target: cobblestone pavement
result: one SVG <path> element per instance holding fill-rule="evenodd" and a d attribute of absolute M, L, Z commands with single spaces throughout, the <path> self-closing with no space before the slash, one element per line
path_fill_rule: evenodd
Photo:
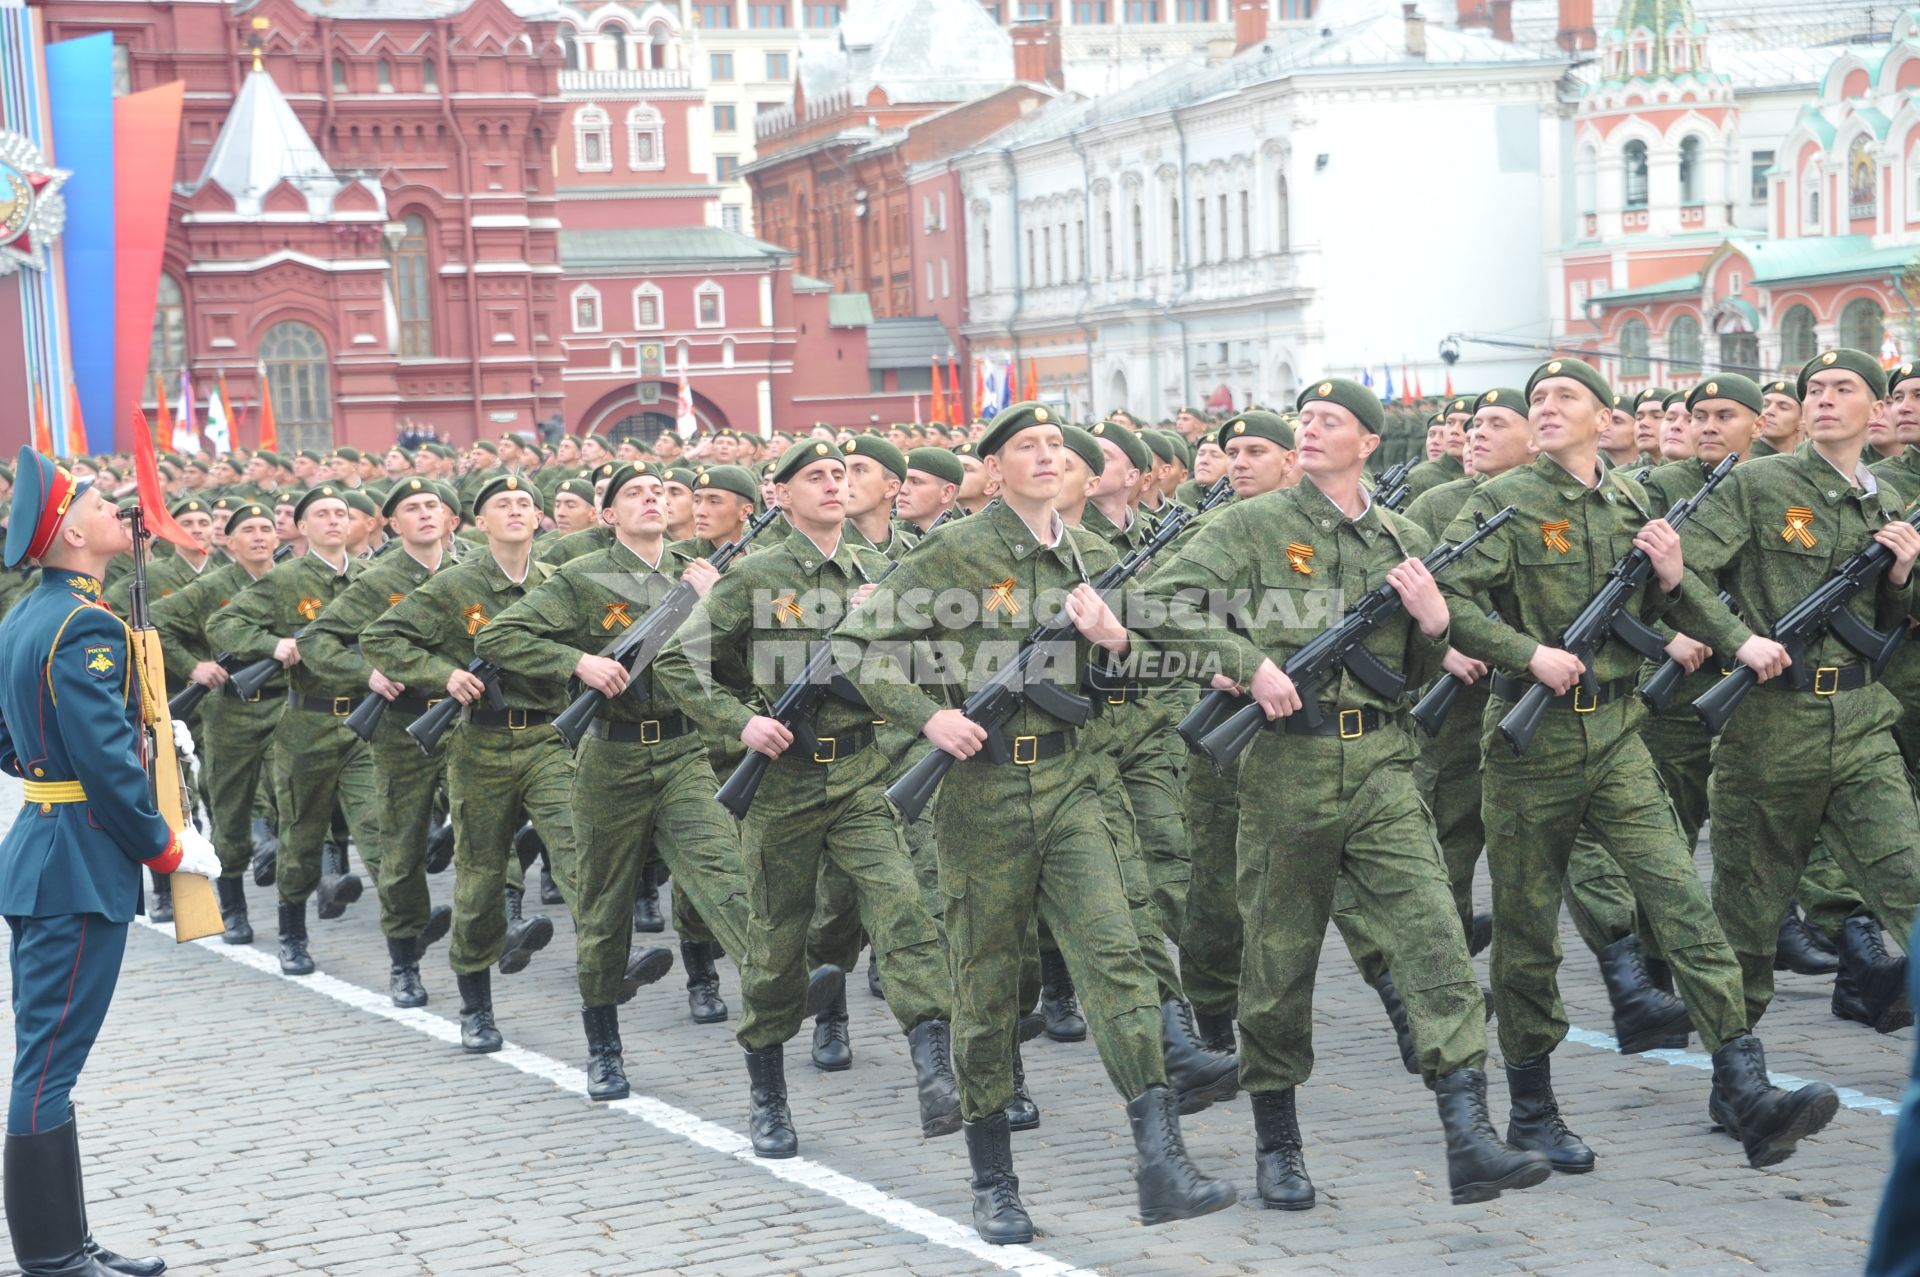
<path fill-rule="evenodd" d="M 558 907 L 556 942 L 521 975 L 494 980 L 509 1051 L 470 1059 L 457 1049 L 456 997 L 442 944 L 423 967 L 433 1001 L 426 1011 L 393 1011 L 371 892 L 340 921 L 310 924 L 320 978 L 294 982 L 276 974 L 270 893 L 248 887 L 261 940 L 250 949 L 174 945 L 169 933 L 135 925 L 114 1010 L 77 1093 L 95 1231 L 123 1252 L 164 1254 L 179 1273 L 266 1277 L 285 1273 L 721 1277 L 881 1274 L 1367 1275 L 1857 1273 L 1883 1178 L 1913 1031 L 1882 1037 L 1829 1016 L 1826 981 L 1788 975 L 1762 1029 L 1774 1071 L 1852 1088 L 1834 1125 L 1781 1168 L 1757 1173 L 1707 1120 L 1705 1055 L 1621 1057 L 1605 1049 L 1606 1003 L 1593 962 L 1568 928 L 1565 993 L 1579 1033 L 1555 1055 L 1555 1077 L 1571 1123 L 1599 1153 L 1599 1169 L 1477 1207 L 1449 1205 L 1440 1130 L 1429 1095 L 1401 1067 L 1377 1000 L 1330 935 L 1317 1008 L 1318 1071 L 1300 1099 L 1319 1207 L 1301 1215 L 1252 1209 L 1251 1126 L 1244 1098 L 1186 1121 L 1196 1162 L 1238 1185 L 1243 1204 L 1208 1218 L 1145 1230 L 1135 1220 L 1127 1121 L 1090 1044 L 1029 1046 L 1028 1071 L 1044 1125 L 1015 1139 L 1016 1169 L 1040 1234 L 1031 1248 L 985 1248 L 972 1235 L 962 1139 L 920 1139 L 905 1041 L 860 979 L 852 981 L 854 1068 L 831 1076 L 810 1067 L 804 1037 L 788 1048 L 788 1075 L 803 1157 L 769 1164 L 745 1151 L 746 1074 L 729 1025 L 693 1026 L 678 970 L 625 1008 L 622 1028 L 635 1099 L 610 1107 L 585 1101 L 570 929 Z M 10 779 L 0 784 L 0 824 L 19 802 Z M 723 993 L 738 1011 L 738 978 L 723 962 Z M 1505 1089 L 1495 1080 L 1495 1124 L 1504 1124 Z M 451 873 L 434 880 L 436 897 L 450 897 Z"/>

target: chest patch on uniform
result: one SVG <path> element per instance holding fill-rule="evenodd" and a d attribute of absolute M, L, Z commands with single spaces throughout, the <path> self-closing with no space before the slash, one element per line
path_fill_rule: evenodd
<path fill-rule="evenodd" d="M 398 605 L 406 596 L 401 593 L 392 593 L 388 595 L 388 601 L 390 606 Z"/>
<path fill-rule="evenodd" d="M 797 604 L 795 594 L 789 593 L 774 600 L 772 607 L 773 616 L 778 623 L 784 625 L 798 622 L 804 615 L 803 609 Z"/>
<path fill-rule="evenodd" d="M 315 620 L 324 605 L 322 600 L 318 598 L 302 597 L 297 604 L 297 610 L 301 616 L 310 621 Z"/>
<path fill-rule="evenodd" d="M 1790 544 L 1797 543 L 1805 548 L 1812 549 L 1818 543 L 1809 528 L 1814 519 L 1814 511 L 1808 507 L 1789 506 L 1785 512 L 1785 525 L 1780 534 L 1782 540 Z"/>
<path fill-rule="evenodd" d="M 1003 610 L 1008 617 L 1016 616 L 1020 609 L 1020 604 L 1014 596 L 1015 578 L 1010 577 L 989 587 L 984 607 L 987 613 L 992 613 L 997 610 Z"/>
<path fill-rule="evenodd" d="M 479 629 L 490 622 L 484 611 L 484 604 L 475 604 L 462 609 L 462 615 L 467 623 L 467 632 L 469 636 L 476 634 Z"/>
<path fill-rule="evenodd" d="M 1540 527 L 1545 547 L 1558 553 L 1565 554 L 1570 552 L 1571 546 L 1565 534 L 1570 528 L 1570 520 L 1555 520 L 1541 523 Z"/>
<path fill-rule="evenodd" d="M 1289 543 L 1284 550 L 1289 565 L 1295 572 L 1310 576 L 1313 572 L 1310 562 L 1314 554 L 1314 549 L 1311 545 L 1302 543 Z"/>
<path fill-rule="evenodd" d="M 90 675 L 100 679 L 108 678 L 114 673 L 116 666 L 111 647 L 106 645 L 85 647 L 84 654 L 84 665 Z"/>
<path fill-rule="evenodd" d="M 625 601 L 608 603 L 601 624 L 603 631 L 612 631 L 616 624 L 622 629 L 630 627 L 632 620 L 628 612 L 629 604 Z"/>

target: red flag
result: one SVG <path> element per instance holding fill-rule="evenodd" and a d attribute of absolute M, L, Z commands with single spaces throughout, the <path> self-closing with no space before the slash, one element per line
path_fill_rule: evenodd
<path fill-rule="evenodd" d="M 1030 355 L 1028 363 L 1027 376 L 1025 384 L 1023 399 L 1027 401 L 1037 400 L 1038 392 L 1035 360 Z"/>
<path fill-rule="evenodd" d="M 957 359 L 950 353 L 949 364 L 949 381 L 951 392 L 948 406 L 949 410 L 947 424 L 958 429 L 964 425 L 966 411 L 964 394 L 957 370 Z"/>
<path fill-rule="evenodd" d="M 173 427 L 170 410 L 167 402 L 163 383 L 156 372 L 154 380 L 157 411 L 155 431 L 152 437 L 156 447 L 172 448 Z"/>
<path fill-rule="evenodd" d="M 277 425 L 272 400 L 270 383 L 263 366 L 261 374 L 260 426 L 258 448 L 278 452 Z"/>
<path fill-rule="evenodd" d="M 1445 397 L 1451 399 L 1454 394 L 1453 384 L 1451 380 L 1450 368 L 1446 374 L 1445 387 Z"/>
<path fill-rule="evenodd" d="M 1418 381 L 1418 374 L 1415 374 L 1414 393 L 1413 391 L 1415 401 L 1424 399 L 1424 395 L 1422 390 Z"/>
<path fill-rule="evenodd" d="M 932 379 L 932 404 L 930 418 L 932 422 L 944 422 L 946 415 L 946 405 L 941 372 L 937 359 L 931 361 Z M 918 415 L 916 409 L 916 420 Z"/>
<path fill-rule="evenodd" d="M 33 436 L 35 449 L 50 457 L 54 455 L 53 441 L 47 415 L 44 398 L 37 390 L 32 394 L 33 402 Z"/>
<path fill-rule="evenodd" d="M 70 376 L 68 387 L 68 419 L 62 451 L 73 452 L 73 441 L 77 439 L 84 441 L 86 437 L 84 426 L 81 403 L 76 383 Z"/>
<path fill-rule="evenodd" d="M 163 488 L 158 470 L 153 438 L 143 411 L 136 405 L 133 409 L 133 429 L 135 469 L 139 502 L 149 531 L 170 541 L 179 548 L 198 553 L 201 547 L 193 537 L 178 525 L 167 509 Z M 164 398 L 161 402 L 161 411 L 165 411 Z"/>
<path fill-rule="evenodd" d="M 1401 390 L 1402 404 L 1411 404 L 1414 400 L 1412 389 L 1412 384 L 1405 365 L 1403 363 Z"/>
<path fill-rule="evenodd" d="M 973 404 L 973 412 L 976 416 L 981 410 L 981 406 L 985 401 L 986 396 L 985 377 L 985 367 L 983 362 L 976 360 L 976 383 Z"/>

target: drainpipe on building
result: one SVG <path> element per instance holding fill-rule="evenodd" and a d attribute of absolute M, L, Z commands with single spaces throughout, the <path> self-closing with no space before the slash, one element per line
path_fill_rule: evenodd
<path fill-rule="evenodd" d="M 453 83 L 446 57 L 451 37 L 451 20 L 443 19 L 437 23 L 441 37 L 434 52 L 439 68 L 441 115 L 457 150 L 459 169 L 458 191 L 461 203 L 461 220 L 465 261 L 473 414 L 477 439 L 483 437 L 480 350 L 484 339 L 481 330 L 476 268 L 477 246 L 472 224 L 470 149 L 450 106 Z"/>
<path fill-rule="evenodd" d="M 1172 314 L 1174 306 L 1183 300 L 1191 290 L 1192 254 L 1188 246 L 1191 206 L 1188 173 L 1188 142 L 1177 106 L 1169 112 L 1178 140 L 1179 170 L 1178 179 L 1181 203 L 1180 238 L 1182 265 L 1177 288 L 1163 309 L 1179 325 L 1182 380 L 1182 403 L 1191 403 L 1194 399 L 1191 383 L 1191 366 L 1187 321 L 1181 316 Z"/>
<path fill-rule="evenodd" d="M 1016 323 L 1023 309 L 1024 299 L 1024 263 L 1021 253 L 1019 180 L 1017 167 L 1011 155 L 1011 147 L 1002 147 L 1000 153 L 1008 171 L 1010 184 L 1010 204 L 1014 212 L 1014 218 L 1011 238 L 1013 269 L 1014 303 L 1006 324 L 1011 346 L 1011 375 L 1017 385 L 1019 367 L 1020 343 Z M 1008 386 L 1009 402 L 1015 402 L 1011 397 L 1015 392 L 1016 386 Z"/>
<path fill-rule="evenodd" d="M 1088 386 L 1087 414 L 1090 420 L 1094 417 L 1093 396 L 1095 380 L 1093 365 L 1093 345 L 1090 334 L 1086 331 L 1083 318 L 1091 295 L 1090 263 L 1083 262 L 1083 274 L 1080 301 L 1075 313 L 1075 324 L 1082 328 L 1086 351 Z M 1091 164 L 1082 144 L 1080 132 L 1069 132 L 1070 145 L 1081 160 L 1083 168 L 1083 224 L 1088 227 L 1086 241 L 1090 256 L 1093 223 L 1091 203 Z M 1073 415 L 1069 403 L 1068 414 Z"/>

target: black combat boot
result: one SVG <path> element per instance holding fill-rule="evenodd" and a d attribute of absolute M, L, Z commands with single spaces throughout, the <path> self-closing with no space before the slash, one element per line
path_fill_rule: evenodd
<path fill-rule="evenodd" d="M 972 1170 L 973 1218 L 977 1233 L 985 1241 L 993 1245 L 1024 1244 L 1033 1240 L 1033 1225 L 1020 1200 L 1018 1179 L 1013 1170 L 1009 1123 L 1005 1111 L 962 1125 Z"/>
<path fill-rule="evenodd" d="M 1014 1131 L 1027 1131 L 1039 1128 L 1041 1117 L 1040 1112 L 1028 1089 L 1020 1046 L 1017 1042 L 1014 1047 L 1012 1067 L 1013 1097 L 1004 1111 L 1010 1129 Z"/>
<path fill-rule="evenodd" d="M 1493 915 L 1489 912 L 1477 912 L 1472 915 L 1467 931 L 1469 952 L 1469 956 L 1476 956 L 1490 946 L 1493 935 Z"/>
<path fill-rule="evenodd" d="M 1827 1083 L 1811 1082 L 1790 1093 L 1772 1085 L 1768 1079 L 1763 1048 L 1757 1037 L 1746 1034 L 1728 1041 L 1713 1053 L 1713 1084 L 1715 1099 L 1710 1101 L 1710 1111 L 1717 1108 L 1732 1118 L 1726 1127 L 1741 1140 L 1751 1166 L 1758 1169 L 1778 1164 L 1791 1156 L 1798 1141 L 1821 1131 L 1838 1111 L 1837 1093 Z"/>
<path fill-rule="evenodd" d="M 1310 1209 L 1315 1204 L 1315 1191 L 1305 1167 L 1303 1145 L 1296 1114 L 1296 1088 L 1289 1088 L 1283 1091 L 1251 1094 L 1256 1140 L 1256 1184 L 1262 1206 L 1271 1209 L 1294 1211 Z"/>
<path fill-rule="evenodd" d="M 447 936 L 450 930 L 452 911 L 448 904 L 432 906 L 426 926 L 416 940 L 416 948 L 422 955 L 431 946 Z"/>
<path fill-rule="evenodd" d="M 1687 1009 L 1679 999 L 1656 988 L 1649 977 L 1642 944 L 1637 936 L 1627 935 L 1607 946 L 1599 955 L 1599 966 L 1610 998 L 1615 1035 L 1621 1053 L 1629 1055 L 1666 1047 L 1670 1038 L 1684 1038 L 1693 1028 Z"/>
<path fill-rule="evenodd" d="M 720 995 L 716 958 L 719 947 L 717 942 L 683 942 L 681 946 L 682 963 L 687 973 L 688 1003 L 692 1020 L 698 1025 L 725 1022 L 729 1015 L 729 1008 Z"/>
<path fill-rule="evenodd" d="M 1509 1062 L 1505 1065 L 1510 1095 L 1510 1119 L 1505 1142 L 1515 1150 L 1544 1152 L 1554 1171 L 1571 1174 L 1587 1173 L 1594 1168 L 1594 1154 L 1566 1125 L 1560 1113 L 1551 1083 L 1550 1056 L 1544 1054 L 1532 1061 Z"/>
<path fill-rule="evenodd" d="M 581 1013 L 589 1050 L 587 1070 L 589 1100 L 608 1101 L 627 1098 L 631 1091 L 624 1070 L 622 1047 L 619 1033 L 617 1008 L 612 1006 L 583 1007 Z"/>
<path fill-rule="evenodd" d="M 638 891 L 633 908 L 633 925 L 636 932 L 647 933 L 659 933 L 665 930 L 665 921 L 660 911 L 658 898 L 659 886 L 654 871 L 649 867 L 642 871 Z"/>
<path fill-rule="evenodd" d="M 417 943 L 415 939 L 388 937 L 386 941 L 390 960 L 390 998 L 394 1006 L 401 1008 L 417 1008 L 427 1005 L 429 999 L 420 976 Z"/>
<path fill-rule="evenodd" d="M 844 989 L 845 976 L 842 969 L 832 963 L 824 963 L 809 972 L 805 1006 L 806 1014 L 818 1017 L 837 1002 L 840 1006 L 845 1006 Z"/>
<path fill-rule="evenodd" d="M 74 1147 L 72 1160 L 75 1178 L 75 1188 L 79 1201 L 84 1234 L 83 1249 L 94 1263 L 124 1277 L 158 1277 L 168 1269 L 165 1261 L 156 1257 L 133 1258 L 121 1255 L 95 1241 L 87 1222 L 84 1181 L 78 1143 L 76 1114 L 67 1124 Z"/>
<path fill-rule="evenodd" d="M 1398 1048 L 1403 1065 L 1408 1073 L 1418 1075 L 1420 1071 L 1417 1049 L 1404 1006 L 1389 972 L 1383 972 L 1374 986 L 1388 1015 L 1396 1036 Z"/>
<path fill-rule="evenodd" d="M 849 1028 L 849 1015 L 843 979 L 839 984 L 833 1001 L 816 1017 L 812 1035 L 811 1058 L 815 1067 L 823 1071 L 843 1071 L 850 1068 L 852 1063 Z"/>
<path fill-rule="evenodd" d="M 1234 1014 L 1230 1012 L 1215 1014 L 1205 1013 L 1194 1007 L 1193 1016 L 1199 1038 L 1206 1050 L 1219 1053 L 1234 1054 L 1237 1048 L 1234 1027 Z"/>
<path fill-rule="evenodd" d="M 1835 977 L 1830 1002 L 1831 1013 L 1837 1018 L 1870 1025 L 1874 1022 L 1872 1016 L 1860 995 L 1852 974 L 1846 965 L 1842 962 Z"/>
<path fill-rule="evenodd" d="M 950 1134 L 960 1129 L 962 1119 L 956 1081 L 951 1062 L 950 1025 L 944 1019 L 922 1021 L 908 1033 L 910 1056 L 915 1072 L 923 1136 L 931 1138 Z"/>
<path fill-rule="evenodd" d="M 1126 1105 L 1136 1150 L 1136 1184 L 1142 1223 L 1149 1226 L 1212 1213 L 1232 1205 L 1238 1195 L 1227 1181 L 1209 1179 L 1193 1165 L 1184 1146 L 1179 1121 L 1178 1099 L 1171 1088 L 1152 1085 Z"/>
<path fill-rule="evenodd" d="M 62 1126 L 33 1134 L 5 1135 L 3 1177 L 5 1212 L 15 1258 L 23 1277 L 114 1277 L 114 1271 L 88 1254 L 84 1203 L 81 1196 L 77 1138 L 72 1119 Z"/>
<path fill-rule="evenodd" d="M 1040 1007 L 1046 1022 L 1045 1032 L 1048 1037 L 1058 1042 L 1081 1042 L 1087 1037 L 1087 1024 L 1078 1007 L 1073 982 L 1062 954 L 1056 951 L 1051 953 L 1043 951 L 1040 956 L 1042 987 Z"/>
<path fill-rule="evenodd" d="M 171 894 L 171 883 L 169 874 L 152 874 L 152 899 L 147 908 L 147 915 L 153 923 L 165 923 L 174 921 L 174 913 Z"/>
<path fill-rule="evenodd" d="M 1801 917 L 1797 908 L 1790 904 L 1780 923 L 1773 969 L 1807 975 L 1834 974 L 1840 967 L 1837 952 L 1822 933 Z"/>
<path fill-rule="evenodd" d="M 490 990 L 490 970 L 484 968 L 472 974 L 455 974 L 461 1001 L 461 1043 L 464 1051 L 477 1054 L 497 1052 L 503 1047 L 503 1038 L 495 1023 Z"/>
<path fill-rule="evenodd" d="M 454 851 L 454 836 L 450 820 L 442 819 L 432 826 L 427 839 L 425 857 L 425 869 L 430 874 L 439 874 L 451 865 Z"/>
<path fill-rule="evenodd" d="M 363 883 L 359 876 L 350 872 L 346 845 L 334 842 L 323 843 L 321 876 L 315 893 L 318 917 L 322 920 L 332 920 L 341 917 L 348 906 L 358 900 L 363 892 Z"/>
<path fill-rule="evenodd" d="M 867 971 L 867 984 L 869 995 L 875 999 L 884 1001 L 885 997 L 884 987 L 882 983 L 877 952 L 869 948 Z"/>
<path fill-rule="evenodd" d="M 250 826 L 251 872 L 255 885 L 263 888 L 275 885 L 277 873 L 277 856 L 279 841 L 274 823 L 264 818 L 252 818 Z"/>
<path fill-rule="evenodd" d="M 224 926 L 222 938 L 224 943 L 231 945 L 251 945 L 256 937 L 250 923 L 242 879 L 222 877 L 214 881 Z"/>
<path fill-rule="evenodd" d="M 552 938 L 553 928 L 551 921 L 543 915 L 523 916 L 523 890 L 509 886 L 505 890 L 505 901 L 508 926 L 499 966 L 502 975 L 515 974 L 525 969 L 534 954 L 545 948 Z"/>
<path fill-rule="evenodd" d="M 1198 1112 L 1217 1102 L 1225 1102 L 1238 1093 L 1238 1061 L 1235 1055 L 1210 1051 L 1200 1041 L 1192 1021 L 1189 1007 L 1184 1001 L 1170 1000 L 1162 1004 L 1163 1056 L 1169 1088 L 1175 1093 L 1182 1115 Z"/>
<path fill-rule="evenodd" d="M 1851 988 L 1865 1014 L 1862 1020 L 1884 1035 L 1912 1025 L 1914 1018 L 1908 995 L 1907 979 L 1908 961 L 1906 957 L 1895 957 L 1887 948 L 1883 931 L 1877 921 L 1865 914 L 1847 918 L 1838 948 L 1840 972 L 1849 977 Z"/>
<path fill-rule="evenodd" d="M 619 1005 L 628 1004 L 641 988 L 659 981 L 673 968 L 673 957 L 671 951 L 662 946 L 646 946 L 631 953 L 623 976 L 621 989 L 617 999 Z"/>
<path fill-rule="evenodd" d="M 278 907 L 279 939 L 279 964 L 283 975 L 311 975 L 317 969 L 308 949 L 305 902 L 291 903 L 281 902 Z"/>
<path fill-rule="evenodd" d="M 1548 1157 L 1543 1152 L 1514 1150 L 1501 1143 L 1492 1126 L 1487 1105 L 1485 1074 L 1477 1068 L 1463 1068 L 1439 1078 L 1435 1086 L 1437 1104 L 1446 1138 L 1449 1175 L 1453 1205 L 1492 1201 L 1504 1192 L 1537 1186 L 1553 1174 Z"/>
<path fill-rule="evenodd" d="M 789 1158 L 797 1155 L 798 1143 L 788 1104 L 784 1073 L 784 1048 L 781 1043 L 764 1049 L 745 1051 L 750 1083 L 750 1134 L 752 1146 L 757 1156 L 769 1159 Z"/>

